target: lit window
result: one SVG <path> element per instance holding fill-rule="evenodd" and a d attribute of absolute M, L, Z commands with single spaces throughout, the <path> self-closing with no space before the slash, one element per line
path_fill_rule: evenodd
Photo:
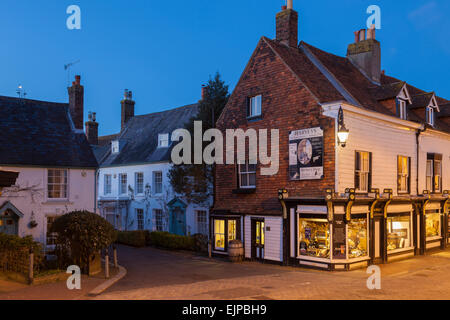
<path fill-rule="evenodd" d="M 156 172 L 153 172 L 153 180 L 154 194 L 161 194 L 162 192 L 162 172 L 158 171 L 154 171 Z"/>
<path fill-rule="evenodd" d="M 439 212 L 434 212 L 430 213 L 427 213 L 425 218 L 426 220 L 426 236 L 427 238 L 440 237 L 441 233 L 441 216 Z"/>
<path fill-rule="evenodd" d="M 127 174 L 119 174 L 119 194 L 121 194 L 122 195 L 127 193 Z"/>
<path fill-rule="evenodd" d="M 427 107 L 426 110 L 426 120 L 429 125 L 434 126 L 434 108 L 430 107 Z"/>
<path fill-rule="evenodd" d="M 426 190 L 430 191 L 434 193 L 438 193 L 442 192 L 442 154 L 427 154 L 426 177 Z"/>
<path fill-rule="evenodd" d="M 405 100 L 399 99 L 398 102 L 399 110 L 399 115 L 400 119 L 406 120 L 407 118 L 407 102 Z"/>
<path fill-rule="evenodd" d="M 409 213 L 408 215 L 397 216 L 387 217 L 387 250 L 389 251 L 408 248 L 413 246 L 411 237 L 412 235 L 411 217 Z"/>
<path fill-rule="evenodd" d="M 256 165 L 247 163 L 246 164 L 242 164 L 238 165 L 239 171 L 239 187 L 242 188 L 255 188 L 256 186 Z"/>
<path fill-rule="evenodd" d="M 112 190 L 112 178 L 110 174 L 105 174 L 104 177 L 104 195 L 111 194 Z"/>
<path fill-rule="evenodd" d="M 355 189 L 360 192 L 368 192 L 370 188 L 371 166 L 371 154 L 368 152 L 362 152 L 356 151 L 355 172 Z"/>
<path fill-rule="evenodd" d="M 68 174 L 68 170 L 62 169 L 64 170 L 56 169 L 48 169 L 48 182 L 47 186 L 48 190 L 48 199 L 67 199 Z"/>
<path fill-rule="evenodd" d="M 410 173 L 409 175 L 410 167 L 410 158 L 408 157 L 402 156 L 398 156 L 398 179 L 397 183 L 398 193 L 409 193 L 410 183 Z"/>
<path fill-rule="evenodd" d="M 249 99 L 248 116 L 251 117 L 261 116 L 261 111 L 262 97 L 263 96 L 259 95 Z"/>
<path fill-rule="evenodd" d="M 299 245 L 299 252 L 301 256 L 308 256 L 322 258 L 330 258 L 330 240 L 329 225 L 327 220 L 317 219 L 310 219 L 300 218 L 299 221 L 298 233 Z"/>
<path fill-rule="evenodd" d="M 225 220 L 214 220 L 214 249 L 224 251 L 225 249 Z"/>
<path fill-rule="evenodd" d="M 168 147 L 169 143 L 169 134 L 159 134 L 158 137 L 158 148 L 164 148 Z"/>
<path fill-rule="evenodd" d="M 144 192 L 144 174 L 141 172 L 137 172 L 139 173 L 135 173 L 135 182 L 136 194 L 143 194 Z"/>
<path fill-rule="evenodd" d="M 142 209 L 136 209 L 137 223 L 138 230 L 144 230 L 144 210 Z"/>
<path fill-rule="evenodd" d="M 368 240 L 367 233 L 368 235 L 367 227 L 368 227 L 366 218 L 359 219 L 353 219 L 349 222 L 347 234 L 348 234 L 348 256 L 350 259 L 355 258 L 364 257 L 368 255 Z"/>
<path fill-rule="evenodd" d="M 237 239 L 237 221 L 235 220 L 228 220 L 228 242 L 232 241 Z"/>

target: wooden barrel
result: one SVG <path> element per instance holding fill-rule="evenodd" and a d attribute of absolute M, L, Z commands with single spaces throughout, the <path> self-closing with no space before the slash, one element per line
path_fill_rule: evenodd
<path fill-rule="evenodd" d="M 244 250 L 242 242 L 239 240 L 232 240 L 231 242 L 230 240 L 228 247 L 229 259 L 233 262 L 240 262 L 243 260 L 244 254 Z"/>

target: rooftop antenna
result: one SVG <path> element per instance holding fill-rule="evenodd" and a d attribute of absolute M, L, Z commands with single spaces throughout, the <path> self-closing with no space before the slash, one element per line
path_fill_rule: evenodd
<path fill-rule="evenodd" d="M 20 83 L 17 88 L 16 92 L 19 98 L 25 98 L 25 97 L 27 94 L 23 88 L 23 87 Z"/>
<path fill-rule="evenodd" d="M 64 70 L 67 70 L 68 84 L 69 87 L 70 85 L 70 68 L 74 65 L 80 62 L 80 60 L 79 60 L 72 62 L 64 65 Z"/>

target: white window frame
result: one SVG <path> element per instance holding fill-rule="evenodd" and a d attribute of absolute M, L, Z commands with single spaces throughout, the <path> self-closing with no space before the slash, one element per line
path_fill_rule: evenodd
<path fill-rule="evenodd" d="M 169 134 L 167 133 L 163 133 L 165 134 L 158 134 L 158 148 L 165 148 L 169 147 Z"/>
<path fill-rule="evenodd" d="M 118 184 L 119 189 L 118 191 L 119 195 L 122 195 L 127 194 L 127 189 L 128 183 L 127 174 L 125 173 L 120 173 L 118 176 Z M 123 179 L 124 178 L 126 179 Z"/>
<path fill-rule="evenodd" d="M 262 95 L 256 95 L 258 96 L 254 96 L 249 99 L 249 114 L 248 116 L 249 118 L 261 116 L 262 112 Z"/>
<path fill-rule="evenodd" d="M 138 208 L 136 208 L 136 216 L 137 226 L 137 230 L 144 230 L 145 225 L 144 222 L 144 209 Z"/>
<path fill-rule="evenodd" d="M 163 211 L 162 209 L 155 208 L 157 209 L 153 209 L 154 218 L 155 224 L 153 229 L 160 232 L 164 231 Z"/>
<path fill-rule="evenodd" d="M 163 192 L 163 175 L 162 171 L 153 171 L 153 193 L 156 194 L 162 194 Z M 160 190 L 157 189 L 157 185 L 159 185 L 160 183 Z M 160 176 L 160 181 L 157 181 L 157 177 Z"/>
<path fill-rule="evenodd" d="M 360 161 L 359 165 L 360 169 L 355 168 L 355 174 L 359 172 L 359 188 L 356 189 L 357 193 L 358 192 L 366 193 L 369 192 L 370 164 L 370 152 L 364 151 L 355 151 L 360 154 L 360 158 L 359 156 Z M 365 162 L 364 164 L 363 154 L 367 155 L 367 171 L 364 167 Z M 360 188 L 363 186 L 364 184 L 364 188 Z"/>
<path fill-rule="evenodd" d="M 208 218 L 207 211 L 205 210 L 196 210 L 195 213 L 196 213 L 197 233 L 208 235 Z"/>
<path fill-rule="evenodd" d="M 426 120 L 428 125 L 434 126 L 434 116 L 435 118 L 434 112 L 434 108 L 430 106 L 429 105 L 426 109 Z"/>
<path fill-rule="evenodd" d="M 136 172 L 135 175 L 135 190 L 136 194 L 144 194 L 144 173 L 142 172 Z"/>
<path fill-rule="evenodd" d="M 117 140 L 113 140 L 111 143 L 111 153 L 114 154 L 118 154 L 120 151 L 119 145 L 119 141 Z"/>
<path fill-rule="evenodd" d="M 407 158 L 407 167 L 401 169 L 405 169 L 401 172 L 400 173 L 399 167 L 397 171 L 398 177 L 396 178 L 401 179 L 401 183 L 397 186 L 398 188 L 397 192 L 400 194 L 406 194 L 410 193 L 410 182 L 409 184 L 410 178 L 410 174 L 409 169 L 411 166 L 410 162 L 412 158 L 405 156 L 398 156 L 397 161 L 397 166 L 398 166 L 400 162 L 400 158 L 401 159 Z M 406 190 L 401 189 L 402 183 L 403 181 L 405 185 Z M 403 160 L 401 163 L 403 164 Z"/>
<path fill-rule="evenodd" d="M 104 195 L 108 195 L 112 193 L 112 175 L 110 174 L 104 174 Z"/>
<path fill-rule="evenodd" d="M 49 219 L 53 219 L 53 221 L 50 225 L 51 227 L 51 225 L 58 216 L 53 215 L 50 215 L 46 216 L 46 235 L 45 242 L 47 249 L 54 248 L 55 244 L 56 246 L 57 233 L 52 233 L 50 232 L 49 223 Z M 51 243 L 49 243 L 49 239 L 51 239 Z"/>
<path fill-rule="evenodd" d="M 46 183 L 47 191 L 47 199 L 52 200 L 67 200 L 69 197 L 69 170 L 67 169 L 47 169 L 47 185 Z M 49 180 L 52 172 L 64 172 L 64 182 L 56 183 L 54 182 L 50 183 Z M 61 187 L 65 186 L 65 190 L 59 190 L 60 193 L 64 195 L 65 196 L 59 197 L 54 197 L 50 195 L 49 185 L 50 187 L 50 185 L 61 188 Z M 52 175 L 53 177 L 57 177 L 56 176 Z"/>
<path fill-rule="evenodd" d="M 427 190 L 431 192 L 433 191 L 434 175 L 434 161 L 430 159 L 427 159 L 426 166 L 426 190 Z"/>
<path fill-rule="evenodd" d="M 250 164 L 246 161 L 245 164 L 238 164 L 238 170 L 239 188 L 242 189 L 255 189 L 256 187 L 256 174 L 257 170 L 256 165 Z M 250 178 L 251 174 L 255 176 L 255 183 L 254 185 L 250 185 Z M 242 180 L 242 175 L 245 175 L 247 179 L 247 185 L 243 185 Z M 250 165 L 256 166 L 254 171 L 249 168 Z M 241 166 L 245 166 L 245 171 L 241 171 Z"/>
<path fill-rule="evenodd" d="M 399 117 L 403 120 L 407 120 L 407 103 L 406 101 L 402 99 L 398 99 Z"/>

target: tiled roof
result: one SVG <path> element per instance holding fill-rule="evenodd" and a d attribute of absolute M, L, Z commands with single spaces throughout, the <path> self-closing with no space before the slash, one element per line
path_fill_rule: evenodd
<path fill-rule="evenodd" d="M 196 117 L 198 113 L 198 104 L 193 104 L 166 111 L 136 116 L 132 118 L 127 122 L 125 127 L 117 138 L 120 150 L 118 154 L 112 154 L 110 145 L 95 147 L 97 156 L 101 158 L 100 163 L 100 167 L 163 162 L 170 160 L 171 147 L 167 148 L 157 148 L 158 134 L 169 134 L 169 138 L 174 130 L 184 128 L 186 123 L 192 118 Z"/>
<path fill-rule="evenodd" d="M 321 104 L 341 101 L 345 101 L 359 107 L 389 115 L 394 116 L 393 110 L 380 103 L 385 100 L 393 99 L 398 96 L 402 88 L 406 85 L 412 100 L 411 109 L 419 108 L 427 105 L 434 93 L 428 93 L 411 85 L 406 82 L 382 73 L 379 85 L 371 81 L 352 64 L 348 58 L 335 55 L 324 51 L 302 41 L 298 48 L 289 47 L 275 40 L 263 38 L 277 55 L 278 55 L 297 77 L 310 91 Z M 443 109 L 442 105 L 450 104 L 446 99 L 436 96 L 436 100 L 442 110 L 437 116 L 448 114 L 448 107 Z M 411 112 L 407 119 L 417 122 L 425 122 L 425 113 L 421 116 Z M 439 120 L 435 120 L 437 129 L 450 132 L 450 128 Z"/>
<path fill-rule="evenodd" d="M 0 123 L 0 165 L 59 167 L 68 167 L 93 168 L 97 167 L 97 162 L 84 133 L 80 131 L 75 131 L 69 115 L 68 104 L 31 100 L 0 96 L 0 108 L 1 112 Z"/>

